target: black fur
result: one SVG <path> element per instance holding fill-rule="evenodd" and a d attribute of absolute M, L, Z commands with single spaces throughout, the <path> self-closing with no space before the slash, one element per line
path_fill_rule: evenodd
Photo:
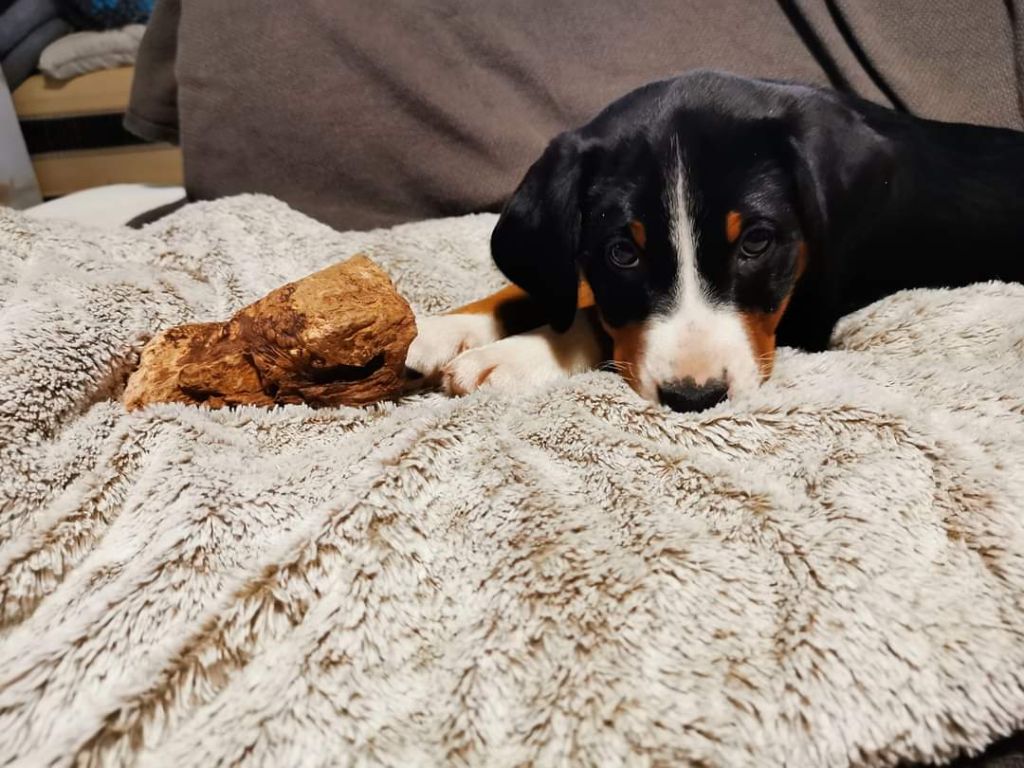
<path fill-rule="evenodd" d="M 698 72 L 647 85 L 614 102 L 585 126 L 558 136 L 531 168 L 505 208 L 491 239 L 498 268 L 545 306 L 550 323 L 560 331 L 572 323 L 579 274 L 588 278 L 605 322 L 616 328 L 667 309 L 677 270 L 666 199 L 678 157 L 682 158 L 693 206 L 698 268 L 714 298 L 746 312 L 774 312 L 787 295 L 793 295 L 778 331 L 778 343 L 814 350 L 825 348 L 837 318 L 901 288 L 959 285 L 991 279 L 1024 280 L 1024 134 L 1002 129 L 930 121 L 890 111 L 860 99 L 809 86 L 749 79 L 713 72 Z M 728 211 L 739 211 L 747 227 L 762 221 L 776 233 L 769 251 L 754 259 L 743 257 L 739 244 L 727 242 L 725 224 Z M 631 220 L 643 221 L 648 239 L 639 265 L 624 270 L 609 259 L 610 250 L 629 247 Z M 806 244 L 807 269 L 797 282 L 800 243 Z"/>

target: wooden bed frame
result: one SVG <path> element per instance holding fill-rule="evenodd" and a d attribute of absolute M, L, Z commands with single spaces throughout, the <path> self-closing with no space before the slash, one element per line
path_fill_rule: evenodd
<path fill-rule="evenodd" d="M 88 188 L 115 183 L 146 183 L 162 185 L 181 185 L 183 181 L 181 150 L 173 145 L 144 143 L 124 130 L 119 123 L 127 107 L 134 69 L 125 67 L 91 73 L 66 81 L 57 81 L 38 75 L 28 78 L 12 95 L 43 197 L 47 199 Z"/>

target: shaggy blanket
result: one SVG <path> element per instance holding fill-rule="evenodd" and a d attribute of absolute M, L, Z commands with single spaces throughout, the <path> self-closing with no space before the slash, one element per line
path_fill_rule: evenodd
<path fill-rule="evenodd" d="M 368 409 L 213 410 L 167 405 L 127 415 L 117 396 L 147 337 L 171 324 L 220 319 L 275 287 L 364 249 L 387 270 L 418 311 L 439 311 L 502 285 L 486 251 L 492 215 L 440 220 L 369 233 L 337 233 L 268 198 L 250 196 L 192 205 L 143 231 L 99 231 L 0 213 L 0 762 L 26 764 L 500 765 L 649 764 L 844 766 L 945 759 L 978 748 L 1024 724 L 1024 287 L 1000 284 L 897 294 L 844 320 L 826 354 L 781 352 L 773 379 L 757 392 L 700 414 L 677 414 L 642 400 L 612 373 L 588 373 L 518 397 L 484 391 L 458 400 L 431 393 Z"/>

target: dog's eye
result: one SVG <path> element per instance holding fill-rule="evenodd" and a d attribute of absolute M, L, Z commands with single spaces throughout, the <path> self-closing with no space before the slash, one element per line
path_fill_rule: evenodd
<path fill-rule="evenodd" d="M 639 264 L 639 255 L 635 247 L 626 240 L 612 242 L 608 247 L 607 252 L 607 259 L 612 266 L 621 269 L 629 269 L 635 267 Z"/>
<path fill-rule="evenodd" d="M 764 255 L 770 248 L 774 241 L 774 231 L 766 225 L 755 225 L 743 233 L 739 245 L 742 258 L 752 259 Z"/>

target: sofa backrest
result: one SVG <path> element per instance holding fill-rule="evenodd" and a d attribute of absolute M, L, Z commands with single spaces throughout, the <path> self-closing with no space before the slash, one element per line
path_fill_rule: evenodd
<path fill-rule="evenodd" d="M 366 228 L 422 218 L 497 209 L 545 145 L 557 133 L 585 121 L 611 99 L 644 82 L 700 67 L 828 84 L 925 116 L 1024 127 L 1013 13 L 1004 0 L 938 0 L 926 3 L 893 3 L 889 0 L 600 0 L 579 3 L 544 0 L 299 0 L 287 4 L 266 0 L 159 0 L 141 50 L 128 127 L 157 140 L 177 135 L 184 150 L 186 187 L 194 199 L 243 192 L 267 192 L 338 228 Z"/>

